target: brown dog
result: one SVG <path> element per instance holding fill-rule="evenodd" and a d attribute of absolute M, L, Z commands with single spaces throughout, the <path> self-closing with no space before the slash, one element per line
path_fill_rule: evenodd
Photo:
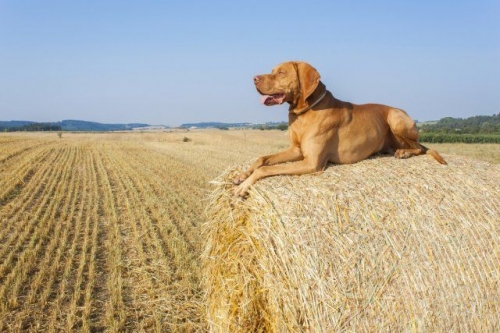
<path fill-rule="evenodd" d="M 244 172 L 234 179 L 236 187 L 234 194 L 240 196 L 245 196 L 249 187 L 262 178 L 275 175 L 297 175 L 316 172 L 324 170 L 328 162 L 340 164 L 353 163 L 363 160 L 376 153 L 391 153 L 397 158 L 406 158 L 427 153 L 442 164 L 446 164 L 445 160 L 436 152 L 425 147 L 418 142 L 418 133 L 415 123 L 403 110 L 383 105 L 375 104 L 356 105 L 338 100 L 327 90 L 315 68 L 304 62 L 285 62 L 274 68 L 271 73 L 254 77 L 254 82 L 264 104 L 269 106 L 289 102 L 289 129 L 291 145 L 287 150 L 276 154 L 260 157 Z"/>

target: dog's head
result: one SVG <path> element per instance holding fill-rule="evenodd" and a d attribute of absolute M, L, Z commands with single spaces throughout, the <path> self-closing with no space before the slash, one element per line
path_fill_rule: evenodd
<path fill-rule="evenodd" d="M 292 61 L 282 63 L 275 67 L 270 74 L 258 75 L 254 77 L 254 82 L 257 90 L 262 96 L 261 102 L 269 106 L 282 104 L 285 102 L 291 103 L 291 109 L 300 109 L 308 107 L 310 103 L 308 100 L 320 86 L 325 87 L 320 81 L 320 75 L 314 67 L 305 62 L 300 62 Z"/>

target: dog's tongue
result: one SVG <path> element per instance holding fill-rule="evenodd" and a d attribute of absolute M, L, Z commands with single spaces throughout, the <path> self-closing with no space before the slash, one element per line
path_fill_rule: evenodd
<path fill-rule="evenodd" d="M 261 103 L 267 106 L 270 106 L 283 103 L 284 95 L 263 95 L 261 98 Z"/>
<path fill-rule="evenodd" d="M 272 104 L 268 104 L 273 100 L 273 97 L 269 95 L 262 95 L 261 98 L 261 104 L 267 105 L 271 105 Z"/>

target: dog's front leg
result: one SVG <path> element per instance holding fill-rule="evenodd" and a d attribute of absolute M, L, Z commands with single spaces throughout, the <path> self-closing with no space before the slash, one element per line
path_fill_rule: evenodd
<path fill-rule="evenodd" d="M 303 159 L 303 156 L 299 147 L 293 146 L 284 151 L 271 155 L 264 156 L 257 159 L 247 170 L 236 177 L 233 181 L 234 185 L 238 185 L 242 183 L 251 175 L 258 169 L 263 166 L 268 166 L 276 164 L 281 163 L 296 161 Z"/>
<path fill-rule="evenodd" d="M 302 160 L 287 164 L 282 164 L 270 166 L 262 166 L 254 171 L 245 181 L 235 188 L 234 193 L 237 196 L 243 197 L 247 194 L 249 187 L 259 180 L 266 177 L 278 175 L 298 175 L 312 173 L 320 171 L 324 169 L 326 165 L 326 162 L 322 163 L 318 161 L 312 161 L 309 159 Z"/>

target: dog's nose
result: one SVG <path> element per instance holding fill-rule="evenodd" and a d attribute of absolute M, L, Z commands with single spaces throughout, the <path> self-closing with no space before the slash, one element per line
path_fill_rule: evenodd
<path fill-rule="evenodd" d="M 260 81 L 260 76 L 258 75 L 254 77 L 254 84 L 258 84 Z"/>

